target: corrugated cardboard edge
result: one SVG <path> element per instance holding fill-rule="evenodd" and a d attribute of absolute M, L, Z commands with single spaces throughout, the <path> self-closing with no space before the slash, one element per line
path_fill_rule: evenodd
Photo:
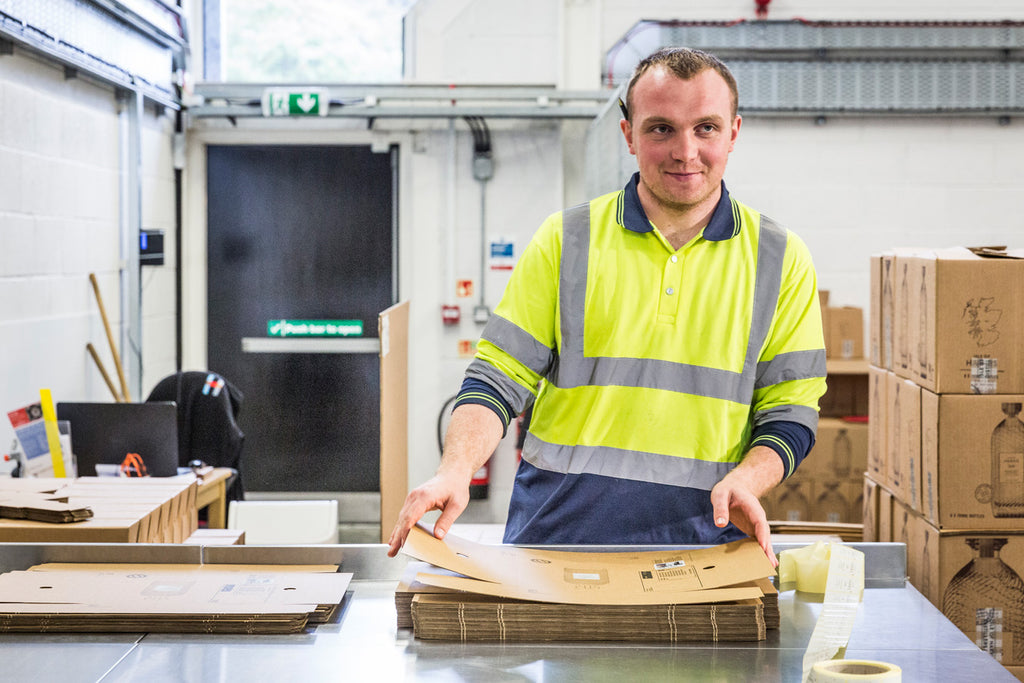
<path fill-rule="evenodd" d="M 380 313 L 378 323 L 381 347 L 380 360 L 380 508 L 381 542 L 387 542 L 408 492 L 408 346 L 409 302 L 401 302 Z"/>

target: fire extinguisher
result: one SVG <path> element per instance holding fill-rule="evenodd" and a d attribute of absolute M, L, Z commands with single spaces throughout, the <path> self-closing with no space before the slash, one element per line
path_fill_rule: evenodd
<path fill-rule="evenodd" d="M 490 471 L 490 462 L 493 454 L 474 475 L 470 483 L 469 489 L 470 499 L 475 500 L 487 499 L 489 493 Z"/>

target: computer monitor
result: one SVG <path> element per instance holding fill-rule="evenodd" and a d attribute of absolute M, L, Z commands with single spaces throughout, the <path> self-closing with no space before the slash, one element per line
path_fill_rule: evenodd
<path fill-rule="evenodd" d="M 79 476 L 96 476 L 96 464 L 121 464 L 129 452 L 141 455 L 149 476 L 163 477 L 176 475 L 178 466 L 178 432 L 176 403 L 170 402 L 117 403 L 59 402 L 56 406 L 57 420 L 67 420 L 70 424 L 72 452 L 76 455 Z"/>

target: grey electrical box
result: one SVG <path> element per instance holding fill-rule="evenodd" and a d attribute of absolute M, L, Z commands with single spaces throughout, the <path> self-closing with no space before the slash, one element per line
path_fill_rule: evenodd
<path fill-rule="evenodd" d="M 153 266 L 160 265 L 164 265 L 164 230 L 142 230 L 140 233 L 140 265 L 144 266 L 149 265 Z"/>

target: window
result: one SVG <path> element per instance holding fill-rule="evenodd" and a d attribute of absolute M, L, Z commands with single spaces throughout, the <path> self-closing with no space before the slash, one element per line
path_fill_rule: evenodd
<path fill-rule="evenodd" d="M 400 82 L 402 75 L 402 44 L 403 16 L 416 0 L 207 0 L 205 12 L 205 79 L 232 82 L 286 83 L 379 83 Z"/>

